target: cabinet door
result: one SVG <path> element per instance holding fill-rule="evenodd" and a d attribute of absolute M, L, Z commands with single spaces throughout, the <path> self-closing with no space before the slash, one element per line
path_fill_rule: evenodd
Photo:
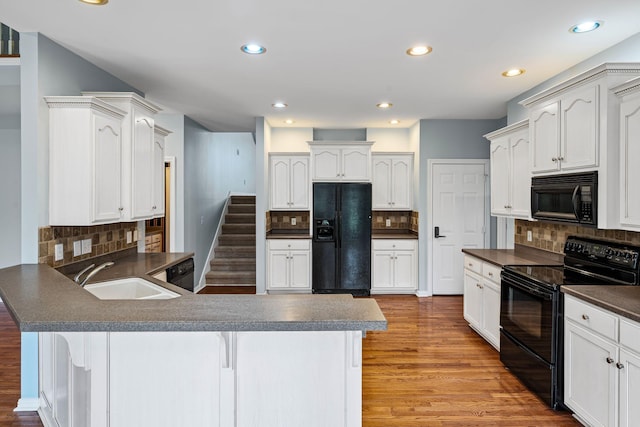
<path fill-rule="evenodd" d="M 133 124 L 134 128 L 132 138 L 132 158 L 132 201 L 131 219 L 146 219 L 153 217 L 153 187 L 152 183 L 153 177 L 153 154 L 154 132 L 154 119 L 145 115 L 135 114 L 135 119 Z"/>
<path fill-rule="evenodd" d="M 277 157 L 273 156 L 271 159 L 271 178 L 270 193 L 271 209 L 289 209 L 291 200 L 290 199 L 290 159 L 286 157 Z"/>
<path fill-rule="evenodd" d="M 340 165 L 340 149 L 324 148 L 319 147 L 316 149 L 312 149 L 311 156 L 312 156 L 313 174 L 313 179 L 316 181 L 338 181 L 342 179 Z"/>
<path fill-rule="evenodd" d="M 491 214 L 496 215 L 505 216 L 510 214 L 509 204 L 510 206 L 509 191 L 510 178 L 509 167 L 510 163 L 509 152 L 509 144 L 508 137 L 502 137 L 491 142 L 490 147 L 491 179 Z"/>
<path fill-rule="evenodd" d="M 396 251 L 394 255 L 394 287 L 406 289 L 416 289 L 416 283 L 414 279 L 415 263 L 414 251 Z"/>
<path fill-rule="evenodd" d="M 620 427 L 632 427 L 637 426 L 640 419 L 640 405 L 637 404 L 640 402 L 640 357 L 634 353 L 621 349 L 618 368 L 620 373 Z"/>
<path fill-rule="evenodd" d="M 391 159 L 387 157 L 373 156 L 372 183 L 372 209 L 387 209 L 391 208 Z"/>
<path fill-rule="evenodd" d="M 372 261 L 373 265 L 372 278 L 372 289 L 381 288 L 390 288 L 394 286 L 393 278 L 394 272 L 393 259 L 394 253 L 391 251 L 374 250 Z"/>
<path fill-rule="evenodd" d="M 528 129 L 513 135 L 510 139 L 510 196 L 511 216 L 523 218 L 529 218 L 531 207 L 531 179 L 529 171 L 529 159 L 530 147 Z"/>
<path fill-rule="evenodd" d="M 268 251 L 268 260 L 269 262 L 268 267 L 269 271 L 267 288 L 271 289 L 278 288 L 288 288 L 289 286 L 288 274 L 289 264 L 289 251 L 273 250 Z"/>
<path fill-rule="evenodd" d="M 617 358 L 617 346 L 582 328 L 569 321 L 565 321 L 564 350 L 564 403 L 588 423 L 595 426 L 611 426 L 615 425 L 617 407 L 616 402 L 618 379 L 618 370 L 615 365 Z"/>
<path fill-rule="evenodd" d="M 482 321 L 482 328 L 488 341 L 497 348 L 499 349 L 500 307 L 501 296 L 500 293 L 500 286 L 493 283 L 487 280 L 483 280 L 483 298 Z"/>
<path fill-rule="evenodd" d="M 598 166 L 599 133 L 599 84 L 571 92 L 571 95 L 561 99 L 561 109 L 562 113 L 561 122 L 562 131 L 561 142 L 561 156 L 560 167 L 564 170 L 580 169 Z"/>
<path fill-rule="evenodd" d="M 121 214 L 121 129 L 120 120 L 95 114 L 93 118 L 94 124 L 94 155 L 93 222 L 112 221 L 116 222 L 120 220 Z"/>
<path fill-rule="evenodd" d="M 637 190 L 637 183 L 640 182 L 640 148 L 640 97 L 630 100 L 625 100 L 620 107 L 620 117 L 621 115 L 620 130 L 620 160 L 621 170 L 620 193 L 621 204 L 620 221 L 623 228 L 632 229 L 636 229 L 640 228 L 640 194 Z"/>
<path fill-rule="evenodd" d="M 413 156 L 404 156 L 392 159 L 392 177 L 391 179 L 392 183 L 391 196 L 392 208 L 406 210 L 411 210 L 412 200 L 411 196 L 413 187 L 412 184 L 413 178 L 412 173 L 412 169 Z"/>
<path fill-rule="evenodd" d="M 290 196 L 291 208 L 298 209 L 309 209 L 309 188 L 309 159 L 306 157 L 292 157 L 290 161 Z"/>
<path fill-rule="evenodd" d="M 477 275 L 466 270 L 464 272 L 464 286 L 463 309 L 464 318 L 472 325 L 478 329 L 482 329 L 482 308 L 483 304 L 482 279 Z"/>
<path fill-rule="evenodd" d="M 532 145 L 531 152 L 531 169 L 532 173 L 545 173 L 559 170 L 559 162 L 557 161 L 560 151 L 560 125 L 559 102 L 553 102 L 553 103 L 530 110 L 530 140 Z"/>
<path fill-rule="evenodd" d="M 289 266 L 290 270 L 289 281 L 289 285 L 291 288 L 302 289 L 310 289 L 310 255 L 309 251 L 292 251 L 289 255 Z"/>
<path fill-rule="evenodd" d="M 371 181 L 371 150 L 369 145 L 365 147 L 361 147 L 343 148 L 341 151 L 341 157 L 342 169 L 341 176 L 343 180 L 352 181 Z"/>
<path fill-rule="evenodd" d="M 164 216 L 165 212 L 165 178 L 164 155 L 165 142 L 163 136 L 156 135 L 154 138 L 153 151 L 153 162 L 152 166 L 153 174 L 153 203 L 152 207 L 154 216 L 159 217 Z"/>

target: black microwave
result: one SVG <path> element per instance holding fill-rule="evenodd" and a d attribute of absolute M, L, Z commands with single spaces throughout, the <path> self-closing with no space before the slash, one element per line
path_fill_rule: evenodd
<path fill-rule="evenodd" d="M 597 170 L 593 172 L 533 177 L 531 189 L 531 205 L 532 217 L 537 220 L 571 223 L 597 227 L 597 199 L 598 181 Z"/>

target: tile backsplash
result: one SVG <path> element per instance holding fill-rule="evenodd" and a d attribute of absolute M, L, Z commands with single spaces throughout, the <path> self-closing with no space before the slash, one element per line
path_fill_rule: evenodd
<path fill-rule="evenodd" d="M 563 254 L 564 244 L 568 236 L 572 235 L 592 238 L 613 240 L 624 243 L 640 246 L 640 233 L 620 230 L 603 230 L 586 227 L 542 222 L 538 222 L 522 220 L 515 220 L 515 228 L 514 243 L 553 252 L 559 254 Z M 527 241 L 527 232 L 532 231 L 532 242 Z"/>
<path fill-rule="evenodd" d="M 418 232 L 418 212 L 410 211 L 372 211 L 372 230 L 407 231 Z M 386 227 L 386 220 L 390 220 L 390 226 Z"/>
<path fill-rule="evenodd" d="M 127 231 L 134 233 L 137 227 L 137 222 L 120 223 L 92 226 L 51 226 L 39 228 L 39 263 L 47 264 L 53 267 L 59 267 L 87 259 L 119 251 L 125 249 L 137 247 L 137 242 L 132 240 L 128 245 L 126 240 Z M 91 253 L 73 257 L 73 242 L 91 239 Z M 54 261 L 55 244 L 63 244 L 63 259 L 59 261 Z"/>
<path fill-rule="evenodd" d="M 267 214 L 266 227 L 267 231 L 278 230 L 309 230 L 310 226 L 311 216 L 309 211 L 269 211 Z M 295 218 L 296 225 L 291 224 L 293 218 Z"/>

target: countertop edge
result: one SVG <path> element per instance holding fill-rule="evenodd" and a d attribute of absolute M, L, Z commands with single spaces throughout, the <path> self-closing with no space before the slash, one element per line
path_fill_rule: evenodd
<path fill-rule="evenodd" d="M 566 286 L 561 286 L 561 291 L 566 294 L 570 295 L 596 306 L 602 308 L 626 318 L 640 323 L 640 310 L 632 311 L 613 302 L 598 296 L 592 295 L 588 292 L 585 293 L 583 290 L 599 291 L 606 290 L 615 292 L 616 288 L 627 289 L 629 290 L 634 288 L 640 292 L 640 288 L 631 286 L 590 285 L 570 285 Z M 610 299 L 619 298 L 625 299 L 623 295 L 615 296 L 611 295 Z"/>

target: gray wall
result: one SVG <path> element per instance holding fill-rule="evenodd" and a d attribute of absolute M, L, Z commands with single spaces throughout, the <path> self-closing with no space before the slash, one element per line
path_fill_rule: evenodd
<path fill-rule="evenodd" d="M 195 278 L 196 282 L 200 279 L 229 192 L 249 194 L 255 194 L 255 145 L 251 133 L 212 133 L 190 118 L 185 117 L 184 132 L 185 174 L 184 178 L 185 186 L 185 250 L 195 252 Z"/>
<path fill-rule="evenodd" d="M 2 200 L 2 212 L 0 216 L 0 233 L 2 240 L 0 247 L 0 268 L 20 264 L 21 258 L 21 240 L 20 229 L 21 225 L 20 160 L 20 70 L 18 66 L 2 66 L 0 70 L 0 200 Z"/>
<path fill-rule="evenodd" d="M 512 124 L 527 118 L 527 112 L 525 108 L 518 104 L 518 102 L 553 86 L 574 76 L 606 62 L 640 62 L 640 32 L 608 49 L 601 52 L 570 68 L 548 80 L 519 95 L 507 103 L 508 124 Z"/>

